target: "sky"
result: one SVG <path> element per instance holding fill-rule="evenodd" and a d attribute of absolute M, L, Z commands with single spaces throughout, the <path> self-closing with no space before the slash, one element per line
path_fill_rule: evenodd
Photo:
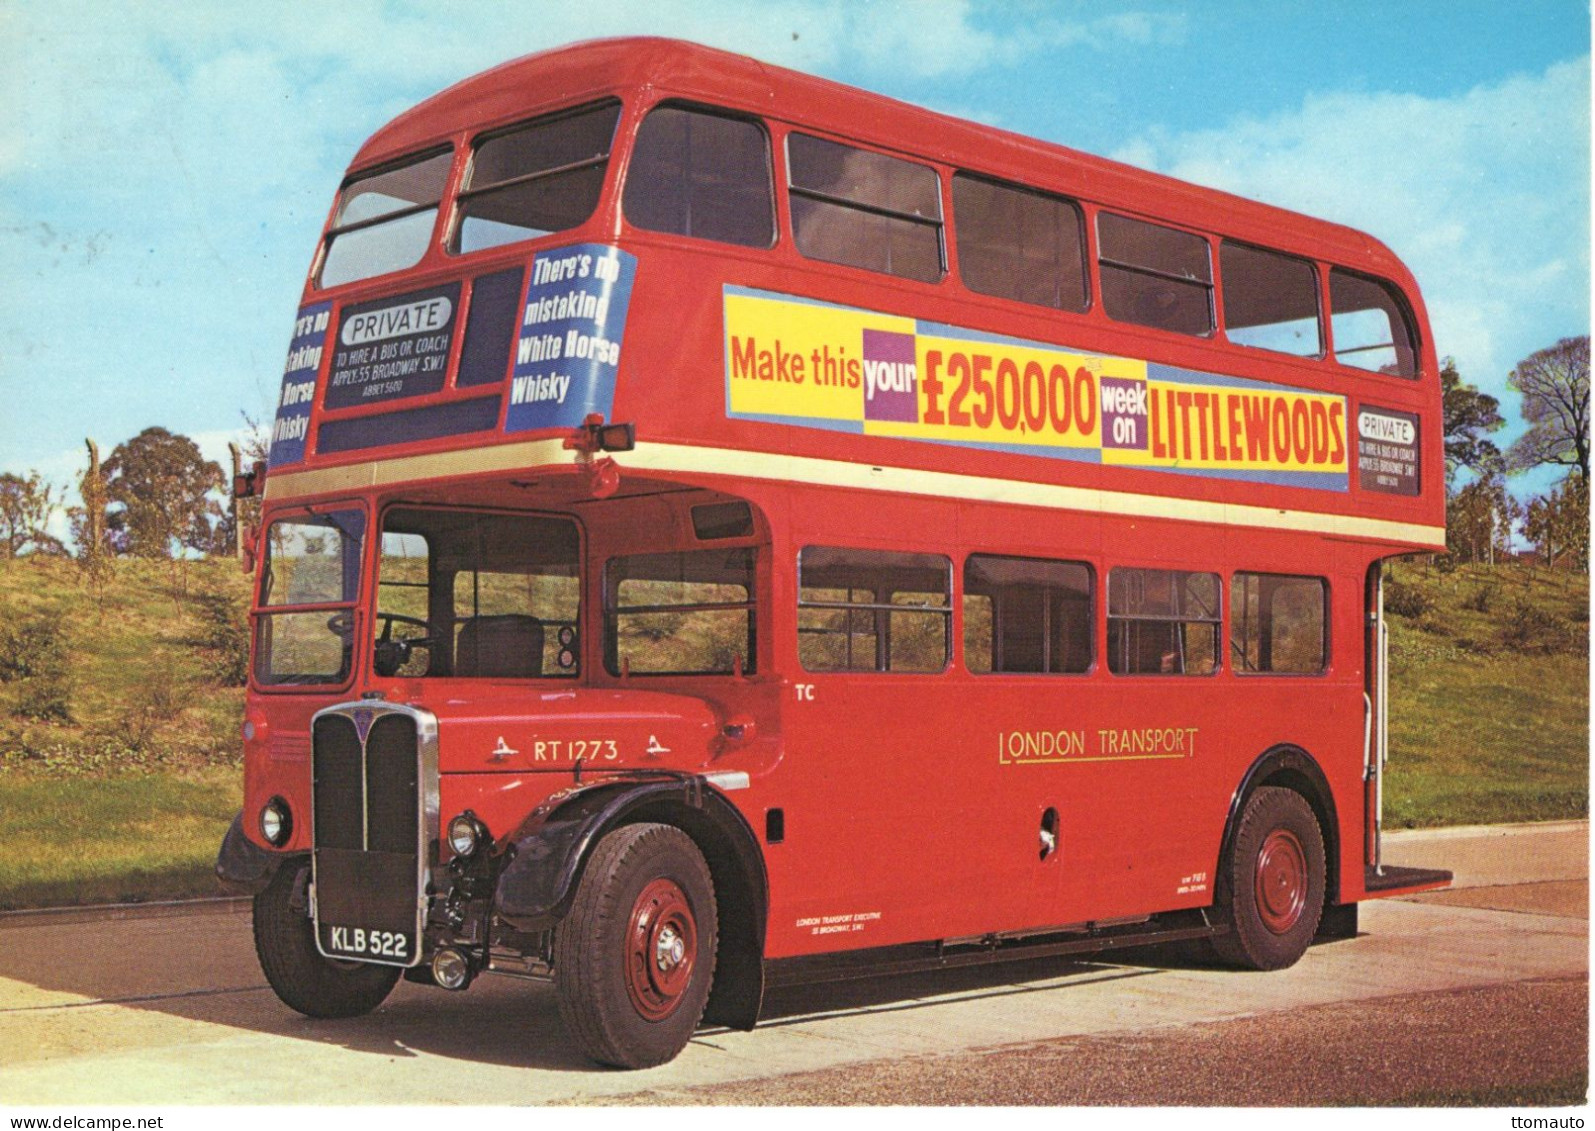
<path fill-rule="evenodd" d="M 1409 264 L 1424 291 L 1440 356 L 1454 356 L 1465 379 L 1502 398 L 1511 436 L 1522 429 L 1505 376 L 1528 353 L 1590 330 L 1590 9 L 1576 0 L 1405 0 L 975 3 L 958 0 L 584 0 L 580 3 L 253 0 L 124 5 L 105 0 L 7 0 L 1 5 L 0 148 L 0 471 L 37 472 L 56 484 L 74 483 L 86 465 L 85 436 L 109 450 L 152 424 L 191 436 L 220 463 L 246 418 L 270 420 L 306 271 L 340 176 L 361 142 L 393 115 L 455 81 L 517 55 L 607 35 L 668 33 L 1357 227 L 1381 239 Z M 1519 495 L 1545 488 L 1543 473 L 1518 483 Z"/>

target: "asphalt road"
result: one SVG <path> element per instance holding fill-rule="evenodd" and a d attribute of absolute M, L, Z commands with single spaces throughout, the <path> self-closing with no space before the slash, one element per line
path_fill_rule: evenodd
<path fill-rule="evenodd" d="M 1453 1102 L 1475 1098 L 1564 1097 L 1587 1077 L 1588 826 L 1575 823 L 1393 835 L 1386 855 L 1394 863 L 1449 866 L 1459 874 L 1455 891 L 1364 905 L 1360 937 L 1315 947 L 1295 968 L 1271 974 L 1237 974 L 1146 952 L 1089 962 L 1055 960 L 781 992 L 754 1033 L 705 1030 L 672 1064 L 643 1072 L 602 1071 L 569 1050 L 548 988 L 533 983 L 486 977 L 463 995 L 403 984 L 376 1014 L 347 1022 L 314 1022 L 290 1012 L 265 987 L 254 958 L 246 908 L 225 903 L 176 911 L 50 913 L 0 916 L 0 1103 L 20 1105 L 155 1104 L 901 1103 L 1258 1104 Z"/>

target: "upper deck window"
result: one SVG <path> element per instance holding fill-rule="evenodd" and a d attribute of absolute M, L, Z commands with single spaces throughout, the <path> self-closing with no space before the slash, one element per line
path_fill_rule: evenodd
<path fill-rule="evenodd" d="M 1211 260 L 1207 241 L 1201 236 L 1105 212 L 1098 215 L 1099 256 L 1103 304 L 1108 315 L 1116 320 L 1203 337 L 1213 332 Z"/>
<path fill-rule="evenodd" d="M 768 136 L 758 123 L 676 106 L 661 106 L 649 113 L 638 130 L 627 174 L 623 202 L 626 218 L 635 227 L 751 247 L 769 247 L 775 239 L 773 192 Z"/>
<path fill-rule="evenodd" d="M 953 179 L 953 199 L 959 270 L 965 285 L 976 292 L 1076 312 L 1087 310 L 1089 298 L 1080 207 L 1069 200 L 959 172 Z"/>
<path fill-rule="evenodd" d="M 1232 343 L 1304 357 L 1318 357 L 1323 353 L 1319 318 L 1317 276 L 1313 264 L 1287 255 L 1225 240 L 1220 247 L 1225 333 Z"/>
<path fill-rule="evenodd" d="M 794 132 L 788 139 L 790 202 L 796 247 L 807 257 L 928 282 L 938 281 L 943 273 L 941 237 L 942 215 L 938 178 L 933 168 Z"/>
<path fill-rule="evenodd" d="M 1413 377 L 1417 375 L 1415 338 L 1403 304 L 1394 288 L 1384 281 L 1335 268 L 1330 272 L 1331 322 L 1336 360 L 1344 365 L 1396 376 Z"/>
<path fill-rule="evenodd" d="M 354 179 L 344 187 L 326 243 L 326 250 L 318 281 L 319 287 L 330 287 L 412 267 L 421 260 L 430 239 L 453 157 L 447 150 L 422 157 L 391 168 Z"/>
<path fill-rule="evenodd" d="M 609 102 L 547 116 L 478 140 L 465 185 L 459 193 L 457 222 L 450 249 L 455 253 L 465 253 L 530 239 L 578 226 L 592 215 L 601 192 L 620 109 L 619 103 Z"/>

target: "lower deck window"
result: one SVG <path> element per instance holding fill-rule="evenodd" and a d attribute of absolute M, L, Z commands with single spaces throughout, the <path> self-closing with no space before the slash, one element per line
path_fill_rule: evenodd
<path fill-rule="evenodd" d="M 1082 563 L 974 555 L 964 565 L 963 628 L 965 665 L 976 674 L 1011 672 L 1084 673 L 1090 669 L 1093 657 L 1093 581 L 1090 567 Z"/>
<path fill-rule="evenodd" d="M 1206 675 L 1218 670 L 1221 627 L 1220 578 L 1215 573 L 1129 568 L 1111 570 L 1108 585 L 1108 632 L 1109 670 L 1116 674 L 1151 674 Z"/>
<path fill-rule="evenodd" d="M 1231 585 L 1231 646 L 1235 670 L 1239 673 L 1315 674 L 1324 670 L 1327 660 L 1327 583 L 1322 578 L 1251 573 L 1235 573 Z"/>
<path fill-rule="evenodd" d="M 755 549 L 748 547 L 719 550 L 635 555 L 610 560 L 605 577 L 606 630 L 605 663 L 611 674 L 752 674 L 755 670 Z"/>
<path fill-rule="evenodd" d="M 949 653 L 951 610 L 951 562 L 944 556 L 810 546 L 803 549 L 800 558 L 798 625 L 800 661 L 806 671 L 940 672 L 946 667 Z"/>

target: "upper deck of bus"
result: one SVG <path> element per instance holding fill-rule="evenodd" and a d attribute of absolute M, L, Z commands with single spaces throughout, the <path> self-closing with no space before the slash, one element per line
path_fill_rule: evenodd
<path fill-rule="evenodd" d="M 623 255 L 628 306 L 608 416 L 637 425 L 638 447 L 620 465 L 685 472 L 739 467 L 744 474 L 853 484 L 847 465 L 908 472 L 896 485 L 910 491 L 943 491 L 957 477 L 970 497 L 1033 498 L 977 484 L 1022 483 L 1057 488 L 1033 500 L 1130 514 L 1153 499 L 1190 499 L 1186 517 L 1326 531 L 1421 549 L 1443 543 L 1443 480 L 1436 354 L 1415 280 L 1385 245 L 1358 231 L 712 49 L 660 38 L 588 42 L 526 57 L 465 80 L 402 114 L 365 142 L 344 183 L 434 153 L 449 168 L 426 249 L 412 266 L 328 286 L 318 279 L 326 237 L 308 279 L 282 400 L 305 403 L 299 446 L 274 444 L 270 495 L 300 498 L 376 482 L 470 473 L 469 452 L 518 444 L 478 463 L 482 470 L 549 458 L 571 426 L 511 427 L 507 403 L 521 366 L 534 264 L 573 250 Z M 795 411 L 763 395 L 737 403 L 733 366 L 746 378 L 774 345 L 755 331 L 777 328 L 800 307 L 825 309 L 846 333 L 883 328 L 919 338 L 917 361 L 924 370 L 926 342 L 982 342 L 992 367 L 1039 358 L 1088 358 L 1094 399 L 1112 382 L 1163 380 L 1175 412 L 1174 390 L 1218 386 L 1198 453 L 1186 419 L 1186 461 L 1140 462 L 1106 450 L 1104 419 L 1092 450 L 1055 460 L 999 437 L 974 442 Z M 769 246 L 736 246 L 638 228 L 621 207 L 629 156 L 643 118 L 659 104 L 720 110 L 757 123 L 769 140 L 773 230 Z M 937 278 L 913 279 L 818 259 L 794 247 L 788 138 L 795 133 L 900 158 L 935 171 L 942 268 Z M 596 206 L 586 220 L 562 231 L 463 252 L 448 245 L 453 212 L 480 143 L 539 116 L 613 100 L 619 115 Z M 1087 302 L 1079 311 L 1039 307 L 968 287 L 959 270 L 954 184 L 959 176 L 1057 196 L 1078 213 Z M 1201 237 L 1207 245 L 1212 331 L 1197 336 L 1113 319 L 1102 309 L 1099 221 L 1106 214 Z M 444 294 L 466 333 L 451 334 L 441 386 L 360 403 L 328 395 L 337 328 L 352 314 Z M 1321 345 L 1316 355 L 1293 355 L 1235 344 L 1224 333 L 1222 250 L 1255 248 L 1312 265 Z M 1216 470 L 1206 451 L 1209 434 L 1218 448 L 1245 407 L 1274 392 L 1283 413 L 1327 410 L 1345 448 L 1335 465 Z M 1403 376 L 1342 364 L 1329 342 L 1331 277 L 1387 282 L 1408 323 L 1410 354 Z M 478 295 L 495 276 L 511 291 L 517 342 L 500 371 L 466 385 L 458 374 Z M 1383 482 L 1358 470 L 1362 445 L 1395 461 Z M 467 421 L 475 422 L 413 433 L 407 423 L 430 413 Z M 329 444 L 320 430 L 328 421 L 346 437 Z M 725 454 L 780 456 L 763 466 Z M 313 394 L 303 358 L 315 357 Z"/>
<path fill-rule="evenodd" d="M 884 96 L 716 49 L 672 39 L 637 37 L 588 41 L 522 57 L 467 78 L 407 110 L 373 134 L 350 161 L 350 175 L 448 143 L 464 148 L 477 136 L 549 111 L 612 96 L 633 101 L 632 126 L 655 102 L 682 99 L 822 131 L 900 153 L 1123 207 L 1142 201 L 1164 220 L 1287 249 L 1392 279 L 1415 299 L 1417 286 L 1401 261 L 1374 237 L 1351 228 L 989 126 L 973 123 Z"/>

